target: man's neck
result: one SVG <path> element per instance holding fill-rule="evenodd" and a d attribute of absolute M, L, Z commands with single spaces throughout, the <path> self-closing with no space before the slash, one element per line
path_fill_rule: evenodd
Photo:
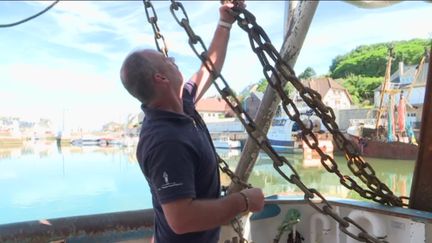
<path fill-rule="evenodd" d="M 168 111 L 182 114 L 184 113 L 183 110 L 183 103 L 181 99 L 173 101 L 167 100 L 161 100 L 155 101 L 149 104 L 148 106 L 152 108 Z"/>
<path fill-rule="evenodd" d="M 182 97 L 183 93 L 183 89 L 182 87 L 177 91 L 173 89 L 170 89 L 165 92 L 159 94 L 149 105 L 149 107 L 150 107 L 167 111 L 184 114 L 183 107 L 183 101 L 181 97 Z"/>

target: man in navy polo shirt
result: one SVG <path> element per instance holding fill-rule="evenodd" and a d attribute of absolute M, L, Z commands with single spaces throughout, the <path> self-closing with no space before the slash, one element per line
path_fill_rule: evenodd
<path fill-rule="evenodd" d="M 203 65 L 185 84 L 181 73 L 173 60 L 154 50 L 141 50 L 131 53 L 125 60 L 121 69 L 121 75 L 122 83 L 129 93 L 139 100 L 145 113 L 137 151 L 137 157 L 141 168 L 150 186 L 155 214 L 155 231 L 154 238 L 156 243 L 191 243 L 195 242 L 216 243 L 219 238 L 220 225 L 228 222 L 240 213 L 248 211 L 256 212 L 261 210 L 264 204 L 264 197 L 262 192 L 259 188 L 246 189 L 221 198 L 218 164 L 215 151 L 208 132 L 197 112 L 194 105 L 211 84 L 211 75 Z M 225 58 L 231 25 L 235 20 L 228 12 L 232 5 L 228 3 L 220 6 L 220 20 L 208 51 L 208 56 L 214 64 L 217 72 L 221 71 Z"/>

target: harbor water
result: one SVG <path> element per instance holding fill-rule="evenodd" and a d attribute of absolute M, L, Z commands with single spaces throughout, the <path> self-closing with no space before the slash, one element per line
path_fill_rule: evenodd
<path fill-rule="evenodd" d="M 55 142 L 46 141 L 27 142 L 23 146 L 6 148 L 0 148 L 0 224 L 63 217 L 142 209 L 151 207 L 151 196 L 148 186 L 136 160 L 134 147 L 110 147 L 88 146 L 83 147 L 67 146 L 58 147 Z M 319 158 L 300 154 L 284 154 L 293 165 L 306 185 L 310 188 L 315 188 L 327 197 L 349 198 L 363 200 L 358 194 L 343 187 L 336 175 L 328 173 L 320 164 Z M 365 158 L 375 170 L 378 178 L 386 184 L 398 195 L 409 195 L 415 161 L 373 159 Z M 278 194 L 291 195 L 303 195 L 299 189 L 282 178 L 273 167 L 272 161 L 264 154 L 260 154 L 249 181 L 255 187 L 263 188 L 266 195 Z M 233 171 L 240 158 L 241 150 L 218 150 L 219 155 L 228 163 Z M 335 157 L 340 169 L 345 174 L 352 176 L 343 157 Z M 223 174 L 220 179 L 225 186 L 229 183 L 229 178 Z"/>

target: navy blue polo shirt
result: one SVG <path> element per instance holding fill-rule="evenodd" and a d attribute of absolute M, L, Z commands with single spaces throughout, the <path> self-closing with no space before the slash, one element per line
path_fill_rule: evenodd
<path fill-rule="evenodd" d="M 188 233 L 179 235 L 173 232 L 166 221 L 161 205 L 162 204 L 185 198 L 202 199 L 214 199 L 220 196 L 220 185 L 218 165 L 214 148 L 209 134 L 204 124 L 195 109 L 194 100 L 196 89 L 195 83 L 187 82 L 183 91 L 183 104 L 184 114 L 149 108 L 144 106 L 142 108 L 145 113 L 137 149 L 137 157 L 141 168 L 147 180 L 151 190 L 153 206 L 155 213 L 155 243 L 192 243 L 197 242 L 214 243 L 218 241 L 220 228 L 199 232 Z"/>

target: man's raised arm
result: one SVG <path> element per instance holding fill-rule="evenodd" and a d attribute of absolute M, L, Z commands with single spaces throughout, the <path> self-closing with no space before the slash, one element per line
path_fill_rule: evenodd
<path fill-rule="evenodd" d="M 231 26 L 234 23 L 235 19 L 230 13 L 231 8 L 235 5 L 230 3 L 226 3 L 219 8 L 220 16 L 218 24 L 213 37 L 212 41 L 208 50 L 208 56 L 214 65 L 216 73 L 220 73 L 222 69 L 225 60 L 230 32 Z M 196 102 L 201 98 L 211 85 L 212 78 L 210 73 L 204 65 L 201 65 L 200 70 L 192 76 L 190 80 L 196 84 L 198 89 L 197 88 Z M 245 3 L 241 2 L 240 3 L 239 7 L 243 7 Z"/>

